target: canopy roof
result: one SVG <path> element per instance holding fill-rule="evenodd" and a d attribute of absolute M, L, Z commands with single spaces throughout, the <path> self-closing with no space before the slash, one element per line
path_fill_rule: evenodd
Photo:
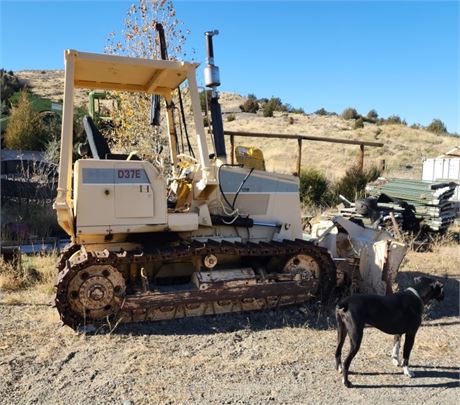
<path fill-rule="evenodd" d="M 66 55 L 70 55 L 74 56 L 75 69 L 74 72 L 74 86 L 78 88 L 130 91 L 152 93 L 160 93 L 168 92 L 178 87 L 187 77 L 188 68 L 196 69 L 199 64 L 175 61 L 153 60 L 120 56 L 81 52 L 73 50 L 66 50 Z"/>

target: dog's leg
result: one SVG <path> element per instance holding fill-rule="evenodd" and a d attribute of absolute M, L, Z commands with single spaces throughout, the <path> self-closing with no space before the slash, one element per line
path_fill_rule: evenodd
<path fill-rule="evenodd" d="M 399 356 L 400 348 L 401 335 L 394 335 L 394 344 L 392 352 L 392 359 L 393 363 L 395 366 L 399 366 L 400 364 L 400 360 Z"/>
<path fill-rule="evenodd" d="M 337 330 L 338 334 L 337 337 L 337 346 L 335 356 L 336 364 L 336 368 L 341 374 L 342 370 L 341 356 L 343 345 L 344 344 L 347 334 L 347 330 L 346 325 L 343 320 L 341 314 L 337 313 L 336 312 L 337 326 Z"/>
<path fill-rule="evenodd" d="M 415 377 L 415 376 L 414 372 L 409 369 L 409 359 L 412 348 L 414 343 L 416 332 L 411 331 L 413 332 L 407 332 L 405 335 L 405 339 L 403 351 L 403 363 L 402 363 L 404 375 L 405 375 L 411 378 Z"/>
<path fill-rule="evenodd" d="M 350 329 L 350 326 L 347 322 L 347 328 L 349 333 L 350 341 L 350 351 L 345 359 L 343 363 L 343 382 L 346 387 L 349 388 L 351 387 L 351 383 L 348 379 L 348 375 L 349 369 L 351 362 L 359 350 L 363 335 L 364 324 L 355 324 Z"/>

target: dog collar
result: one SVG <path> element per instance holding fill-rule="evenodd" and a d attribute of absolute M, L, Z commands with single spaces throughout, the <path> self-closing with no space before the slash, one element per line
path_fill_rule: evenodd
<path fill-rule="evenodd" d="M 414 288 L 410 287 L 405 290 L 408 291 L 409 291 L 416 295 L 423 304 L 423 301 L 420 296 L 419 294 Z"/>

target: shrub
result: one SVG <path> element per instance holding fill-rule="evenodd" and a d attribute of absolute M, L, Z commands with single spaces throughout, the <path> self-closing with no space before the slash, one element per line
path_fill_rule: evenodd
<path fill-rule="evenodd" d="M 401 117 L 397 115 L 390 115 L 386 120 L 387 123 L 390 124 L 401 124 L 402 122 Z"/>
<path fill-rule="evenodd" d="M 361 171 L 356 165 L 346 171 L 345 175 L 335 184 L 334 189 L 334 193 L 337 199 L 340 193 L 342 195 L 351 201 L 353 201 L 359 198 L 363 197 L 366 184 L 370 182 L 375 180 L 380 174 L 379 170 L 375 167 L 371 167 L 368 171 Z"/>
<path fill-rule="evenodd" d="M 267 102 L 269 103 L 273 106 L 274 110 L 274 111 L 287 112 L 288 110 L 288 106 L 283 104 L 280 98 L 278 97 L 273 97 Z"/>
<path fill-rule="evenodd" d="M 376 121 L 378 118 L 378 114 L 376 110 L 375 109 L 371 109 L 367 114 L 367 118 L 370 120 L 372 120 Z"/>
<path fill-rule="evenodd" d="M 44 155 L 44 159 L 45 161 L 57 164 L 59 163 L 60 155 L 60 140 L 57 138 L 53 138 L 47 143 Z"/>
<path fill-rule="evenodd" d="M 364 122 L 362 117 L 361 117 L 357 119 L 354 124 L 354 129 L 363 128 L 364 126 Z"/>
<path fill-rule="evenodd" d="M 295 121 L 293 117 L 289 117 L 288 121 L 290 125 L 293 125 Z"/>
<path fill-rule="evenodd" d="M 272 97 L 269 99 L 263 98 L 256 100 L 261 107 L 263 112 L 264 117 L 272 117 L 274 111 L 282 112 L 286 113 L 305 114 L 304 108 L 295 108 L 290 105 L 286 103 L 282 103 L 281 99 L 277 97 Z M 243 110 L 241 105 L 240 108 Z M 250 100 L 248 97 L 248 101 Z"/>
<path fill-rule="evenodd" d="M 230 122 L 234 121 L 236 118 L 237 117 L 233 114 L 229 114 L 227 117 L 227 121 Z"/>
<path fill-rule="evenodd" d="M 300 114 L 305 115 L 305 112 L 303 108 L 292 108 L 292 106 L 289 110 L 290 113 L 296 114 Z"/>
<path fill-rule="evenodd" d="M 447 133 L 447 130 L 443 122 L 439 119 L 433 119 L 431 123 L 427 126 L 426 130 L 433 133 L 438 134 L 443 134 Z"/>
<path fill-rule="evenodd" d="M 10 105 L 9 100 L 12 95 L 25 87 L 25 84 L 20 81 L 18 77 L 14 75 L 12 71 L 7 72 L 6 70 L 0 68 L 0 94 L 2 99 L 1 110 L 1 114 L 7 114 L 10 109 Z"/>
<path fill-rule="evenodd" d="M 401 125 L 407 125 L 407 123 L 406 121 L 401 119 L 400 116 L 396 115 L 392 115 L 387 118 L 387 119 L 382 121 L 382 123 L 386 124 Z"/>
<path fill-rule="evenodd" d="M 283 104 L 280 98 L 276 97 L 270 97 L 272 98 L 268 100 L 266 99 L 262 99 L 258 101 L 260 102 L 264 101 L 263 106 L 264 111 L 269 111 L 271 110 L 272 112 L 276 111 L 283 112 L 287 112 L 290 110 L 291 106 L 287 104 Z M 268 116 L 272 116 L 274 115 L 270 115 Z"/>
<path fill-rule="evenodd" d="M 204 127 L 209 127 L 209 119 L 206 115 L 204 118 L 203 116 L 203 123 Z"/>
<path fill-rule="evenodd" d="M 49 111 L 51 110 L 52 100 L 41 97 L 33 92 L 27 91 L 28 98 L 32 104 L 33 108 L 38 112 Z M 15 93 L 10 97 L 10 104 L 14 107 L 18 105 L 23 91 L 19 91 Z"/>
<path fill-rule="evenodd" d="M 329 115 L 329 113 L 326 109 L 322 108 L 319 109 L 314 112 L 316 115 L 323 116 Z"/>
<path fill-rule="evenodd" d="M 275 109 L 274 105 L 269 102 L 268 102 L 264 104 L 263 109 L 263 116 L 266 117 L 273 117 L 273 114 Z"/>
<path fill-rule="evenodd" d="M 17 106 L 13 108 L 6 132 L 5 137 L 5 144 L 7 148 L 24 150 L 43 150 L 48 142 L 48 138 L 39 113 L 35 110 L 27 92 L 22 90 Z"/>
<path fill-rule="evenodd" d="M 346 120 L 356 119 L 359 118 L 359 115 L 356 109 L 349 107 L 342 112 L 342 118 Z"/>
<path fill-rule="evenodd" d="M 242 112 L 251 113 L 252 113 L 256 114 L 260 107 L 258 101 L 254 98 L 250 97 L 252 98 L 249 98 L 241 105 L 239 107 Z"/>
<path fill-rule="evenodd" d="M 301 200 L 304 204 L 322 206 L 325 202 L 325 198 L 329 185 L 329 184 L 326 178 L 322 173 L 315 169 L 310 169 L 301 171 L 299 179 L 300 181 L 299 191 Z"/>

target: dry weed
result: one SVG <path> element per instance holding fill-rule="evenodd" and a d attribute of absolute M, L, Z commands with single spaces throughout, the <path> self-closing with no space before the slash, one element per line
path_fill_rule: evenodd
<path fill-rule="evenodd" d="M 440 235 L 435 234 L 430 237 L 430 246 L 433 253 L 437 254 L 444 250 L 448 247 L 460 249 L 458 238 L 454 234 L 450 233 L 445 234 L 438 234 Z"/>
<path fill-rule="evenodd" d="M 57 260 L 57 253 L 48 253 L 40 256 L 23 256 L 21 265 L 15 266 L 0 259 L 0 290 L 9 291 L 18 291 L 26 289 L 31 289 L 35 292 L 48 295 L 52 294 L 54 290 L 54 282 L 56 275 L 55 264 Z M 12 303 L 19 298 L 11 295 L 7 298 Z"/>
<path fill-rule="evenodd" d="M 460 247 L 457 245 L 452 244 L 448 245 L 443 245 L 435 247 L 436 250 L 432 252 L 422 252 L 411 250 L 407 253 L 406 258 L 401 270 L 407 271 L 418 272 L 428 274 L 435 274 L 441 276 L 454 276 L 459 274 L 460 262 Z"/>
<path fill-rule="evenodd" d="M 27 266 L 29 269 L 33 269 L 35 271 L 39 274 L 39 281 L 35 286 L 38 291 L 47 294 L 52 294 L 54 291 L 54 286 L 56 275 L 56 263 L 58 259 L 58 256 L 56 252 L 51 252 L 43 255 L 37 256 L 29 256 L 25 258 L 23 262 L 23 266 Z"/>
<path fill-rule="evenodd" d="M 22 268 L 20 265 L 16 266 L 10 263 L 6 262 L 0 257 L 0 290 L 11 291 L 20 290 L 18 289 L 24 288 L 26 284 L 26 280 L 24 276 Z"/>
<path fill-rule="evenodd" d="M 12 292 L 2 297 L 2 299 L 1 303 L 3 304 L 10 305 L 14 305 L 21 304 L 23 303 L 23 299 L 22 295 L 14 292 Z"/>

